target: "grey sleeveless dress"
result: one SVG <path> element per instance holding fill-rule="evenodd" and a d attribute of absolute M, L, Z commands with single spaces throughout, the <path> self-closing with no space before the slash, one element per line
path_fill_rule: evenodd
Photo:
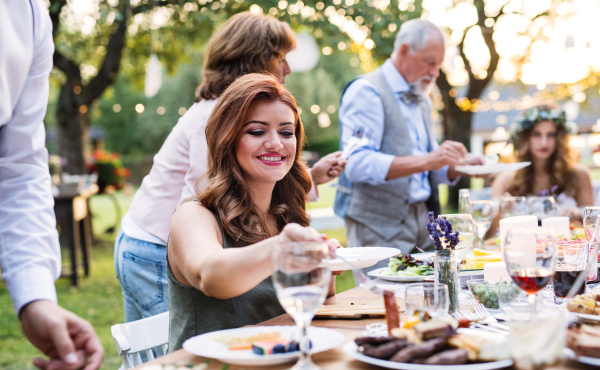
<path fill-rule="evenodd" d="M 258 285 L 249 291 L 239 296 L 229 299 L 219 299 L 207 296 L 202 292 L 193 287 L 183 285 L 174 278 L 167 259 L 167 271 L 169 290 L 169 353 L 181 349 L 184 341 L 194 336 L 214 331 L 241 327 L 247 325 L 253 325 L 270 319 L 285 313 L 277 299 L 276 292 L 270 277 L 264 280 Z M 223 229 L 220 219 L 215 214 L 223 239 L 223 248 L 231 248 L 242 247 L 235 243 Z"/>

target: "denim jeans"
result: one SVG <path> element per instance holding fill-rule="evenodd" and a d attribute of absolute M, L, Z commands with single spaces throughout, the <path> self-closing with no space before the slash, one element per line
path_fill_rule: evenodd
<path fill-rule="evenodd" d="M 166 246 L 128 237 L 121 228 L 115 241 L 114 256 L 115 269 L 118 280 L 122 288 L 124 303 L 125 323 L 156 315 L 169 310 L 169 301 L 168 284 L 166 268 Z"/>

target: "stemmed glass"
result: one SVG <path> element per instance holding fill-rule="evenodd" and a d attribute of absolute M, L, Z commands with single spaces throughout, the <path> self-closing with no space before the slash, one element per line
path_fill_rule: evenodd
<path fill-rule="evenodd" d="M 598 244 L 597 229 L 598 220 L 600 219 L 600 207 L 586 207 L 583 214 L 583 223 L 586 239 L 589 243 L 589 252 L 587 274 L 587 281 L 595 281 L 598 277 L 598 271 L 597 267 L 599 246 Z"/>
<path fill-rule="evenodd" d="M 453 230 L 459 232 L 459 238 L 460 240 L 458 244 L 455 248 L 453 254 L 459 264 L 472 249 L 474 240 L 475 230 L 475 224 L 471 215 L 472 214 L 444 214 L 437 217 L 440 219 L 445 219 L 452 224 Z"/>
<path fill-rule="evenodd" d="M 476 201 L 471 201 L 472 210 L 472 214 L 476 227 L 477 234 L 480 248 L 483 249 L 484 245 L 484 238 L 486 233 L 489 229 L 491 225 L 493 218 L 493 202 L 490 200 L 480 200 Z"/>
<path fill-rule="evenodd" d="M 273 271 L 272 279 L 276 289 L 279 302 L 286 311 L 293 318 L 301 333 L 300 346 L 301 355 L 293 370 L 311 370 L 320 369 L 311 360 L 309 351 L 310 347 L 310 342 L 307 336 L 307 330 L 316 312 L 325 300 L 331 280 L 331 270 L 321 261 L 329 259 L 329 250 L 327 244 L 320 242 L 285 242 L 280 244 L 273 254 Z"/>
<path fill-rule="evenodd" d="M 535 310 L 536 293 L 545 287 L 553 276 L 555 272 L 555 266 L 557 255 L 557 250 L 556 241 L 551 230 L 546 228 L 538 227 L 532 227 L 528 228 L 518 228 L 507 231 L 503 254 L 503 259 L 507 266 L 509 274 L 516 285 L 522 290 L 528 294 L 528 300 L 530 307 L 531 317 L 533 318 Z"/>
<path fill-rule="evenodd" d="M 502 213 L 502 218 L 524 215 L 528 215 L 528 209 L 527 205 L 526 198 L 521 196 L 512 196 L 508 197 L 502 197 L 500 204 L 500 209 Z"/>
<path fill-rule="evenodd" d="M 557 208 L 555 204 L 555 200 L 553 196 L 531 196 L 527 197 L 529 214 L 537 216 L 539 221 L 543 219 L 543 218 L 555 216 L 557 211 Z"/>

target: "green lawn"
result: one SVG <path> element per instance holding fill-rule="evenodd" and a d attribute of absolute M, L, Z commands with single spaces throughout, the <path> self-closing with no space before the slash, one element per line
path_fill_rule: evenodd
<path fill-rule="evenodd" d="M 110 332 L 110 326 L 123 321 L 122 295 L 120 286 L 115 276 L 112 257 L 113 249 L 111 238 L 103 237 L 94 243 L 91 277 L 82 280 L 80 289 L 72 288 L 68 279 L 64 278 L 59 279 L 56 283 L 58 299 L 61 306 L 90 321 L 95 328 L 107 353 L 102 368 L 115 370 L 120 366 L 121 360 L 118 356 Z M 31 363 L 34 357 L 39 355 L 37 349 L 30 345 L 23 335 L 15 314 L 11 306 L 11 302 L 4 284 L 0 282 L 0 369 L 35 369 Z"/>
<path fill-rule="evenodd" d="M 103 233 L 108 228 L 114 226 L 116 213 L 111 198 L 105 195 L 92 197 L 90 208 L 94 214 L 93 225 L 95 237 L 93 249 L 91 277 L 82 279 L 80 289 L 72 288 L 67 278 L 60 278 L 56 283 L 58 299 L 61 306 L 73 312 L 91 322 L 100 338 L 106 353 L 102 368 L 115 370 L 121 365 L 121 360 L 117 353 L 110 331 L 112 325 L 123 322 L 123 307 L 121 289 L 115 275 L 113 261 L 113 234 Z M 4 283 L 0 281 L 0 369 L 7 370 L 35 369 L 31 362 L 39 353 L 26 339 L 22 333 L 20 325 L 12 308 L 10 299 Z M 336 284 L 337 293 L 354 287 L 354 281 L 350 272 L 337 277 Z M 115 196 L 119 202 L 122 214 L 126 212 L 132 197 L 118 192 Z M 345 246 L 344 230 L 324 231 L 328 236 L 337 238 Z M 69 257 L 63 252 L 63 259 Z"/>

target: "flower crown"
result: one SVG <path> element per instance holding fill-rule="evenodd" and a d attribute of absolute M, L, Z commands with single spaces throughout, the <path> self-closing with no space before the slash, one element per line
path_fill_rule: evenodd
<path fill-rule="evenodd" d="M 555 108 L 548 110 L 539 110 L 536 108 L 530 108 L 524 112 L 523 116 L 517 119 L 517 120 L 512 126 L 512 138 L 514 143 L 521 132 L 532 128 L 536 123 L 547 120 L 553 122 L 558 127 L 564 128 L 567 134 L 575 134 L 579 131 L 577 125 L 573 122 L 567 122 L 566 118 L 566 114 L 564 110 L 556 109 Z"/>

